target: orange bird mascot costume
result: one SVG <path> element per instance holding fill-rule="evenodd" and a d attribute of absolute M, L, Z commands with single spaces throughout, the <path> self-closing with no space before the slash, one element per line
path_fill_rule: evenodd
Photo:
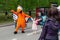
<path fill-rule="evenodd" d="M 25 18 L 28 17 L 29 18 L 31 17 L 27 15 L 23 12 L 21 7 L 19 7 L 21 6 L 17 7 L 17 13 L 15 12 L 16 13 L 12 12 L 18 16 L 17 21 L 16 30 L 15 28 L 14 34 L 17 34 L 19 28 L 21 27 L 22 29 L 22 31 L 20 32 L 25 33 L 24 31 L 25 25 L 26 27 L 26 22 Z"/>

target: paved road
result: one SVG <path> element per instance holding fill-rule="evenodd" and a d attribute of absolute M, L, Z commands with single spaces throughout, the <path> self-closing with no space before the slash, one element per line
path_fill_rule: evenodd
<path fill-rule="evenodd" d="M 21 29 L 19 29 L 18 34 L 14 35 L 16 34 L 13 34 L 13 33 L 15 29 L 14 25 L 11 25 L 10 27 L 10 25 L 5 27 L 1 27 L 0 30 L 0 40 L 38 40 L 39 37 L 41 33 L 41 26 L 38 26 L 38 29 L 36 34 L 33 34 L 32 30 L 31 29 L 31 24 L 33 23 L 28 23 L 27 27 L 25 29 L 25 33 L 22 34 L 21 31 Z"/>

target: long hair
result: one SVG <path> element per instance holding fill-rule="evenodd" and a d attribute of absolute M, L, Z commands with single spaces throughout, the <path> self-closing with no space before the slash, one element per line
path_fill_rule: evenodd
<path fill-rule="evenodd" d="M 50 8 L 48 11 L 47 15 L 48 17 L 52 17 L 59 16 L 58 10 L 55 8 Z"/>
<path fill-rule="evenodd" d="M 60 22 L 60 16 L 58 10 L 55 8 L 51 8 L 49 9 L 47 14 L 48 18 L 52 17 L 56 19 L 56 20 Z"/>

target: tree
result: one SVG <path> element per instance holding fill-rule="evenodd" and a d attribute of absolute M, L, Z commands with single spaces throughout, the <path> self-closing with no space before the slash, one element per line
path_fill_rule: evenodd
<path fill-rule="evenodd" d="M 24 11 L 28 11 L 30 8 L 32 10 L 37 8 L 35 7 L 49 7 L 49 3 L 50 1 L 58 3 L 60 6 L 60 0 L 0 0 L 0 11 L 4 11 L 8 10 L 8 11 L 12 9 L 16 10 L 17 5 L 21 5 L 22 6 Z"/>

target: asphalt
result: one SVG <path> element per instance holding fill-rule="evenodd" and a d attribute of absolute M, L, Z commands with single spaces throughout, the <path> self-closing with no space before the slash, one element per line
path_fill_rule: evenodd
<path fill-rule="evenodd" d="M 18 34 L 15 34 L 13 33 L 15 29 L 15 25 L 13 24 L 14 25 L 3 26 L 5 27 L 0 27 L 0 40 L 38 40 L 38 39 L 40 36 L 42 30 L 40 25 L 38 25 L 38 29 L 36 34 L 33 33 L 31 25 L 32 25 L 32 22 L 28 22 L 30 23 L 27 23 L 27 25 L 25 29 L 25 33 L 21 33 L 21 29 L 18 30 Z M 60 32 L 59 34 L 59 38 L 60 38 Z M 59 40 L 60 40 L 60 39 L 59 39 Z"/>

